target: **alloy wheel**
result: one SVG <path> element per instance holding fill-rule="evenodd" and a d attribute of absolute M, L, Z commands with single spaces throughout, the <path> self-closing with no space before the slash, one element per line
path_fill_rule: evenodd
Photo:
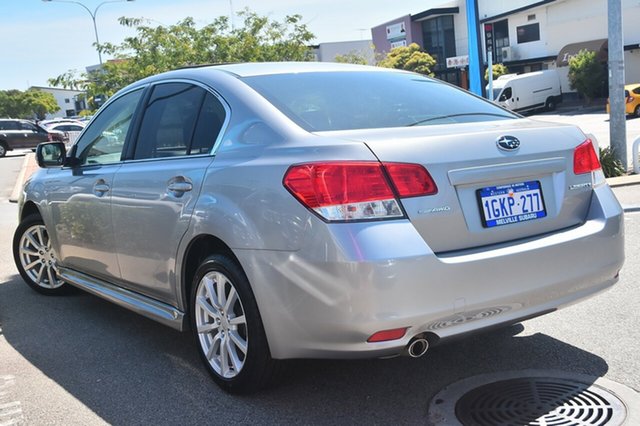
<path fill-rule="evenodd" d="M 57 289 L 65 283 L 58 276 L 56 272 L 56 259 L 55 254 L 52 249 L 48 234 L 44 225 L 40 224 L 35 224 L 27 229 L 21 236 L 19 246 L 19 258 L 22 266 L 25 272 L 32 281 L 40 287 L 47 289 Z"/>
<path fill-rule="evenodd" d="M 231 379 L 237 376 L 242 369 L 247 358 L 248 340 L 247 323 L 243 306 L 235 287 L 226 275 L 217 271 L 211 271 L 202 277 L 198 284 L 195 307 L 195 321 L 199 341 L 205 356 L 214 371 L 222 378 Z"/>

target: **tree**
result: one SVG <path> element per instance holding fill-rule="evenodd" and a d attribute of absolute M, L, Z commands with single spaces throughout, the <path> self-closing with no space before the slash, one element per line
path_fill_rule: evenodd
<path fill-rule="evenodd" d="M 433 77 L 432 68 L 436 63 L 435 59 L 421 49 L 416 43 L 413 43 L 408 46 L 402 46 L 391 49 L 386 56 L 377 65 L 382 67 L 400 69 L 411 71 L 431 76 Z"/>
<path fill-rule="evenodd" d="M 356 51 L 352 51 L 343 55 L 339 54 L 335 56 L 334 61 L 338 63 L 346 63 L 351 64 L 366 65 L 369 63 L 367 59 L 363 54 Z"/>
<path fill-rule="evenodd" d="M 583 95 L 588 105 L 593 98 L 603 94 L 603 88 L 606 83 L 606 72 L 603 63 L 598 60 L 595 52 L 582 49 L 579 53 L 569 59 L 569 71 L 568 76 L 571 88 Z"/>
<path fill-rule="evenodd" d="M 509 73 L 508 69 L 505 65 L 501 64 L 493 64 L 492 68 L 493 72 L 493 78 L 496 79 L 501 76 Z M 487 81 L 489 80 L 489 68 L 487 67 L 484 78 L 486 82 Z"/>
<path fill-rule="evenodd" d="M 246 9 L 238 13 L 243 23 L 231 30 L 227 17 L 220 17 L 199 29 L 193 18 L 186 18 L 173 25 L 167 26 L 151 26 L 144 19 L 128 18 L 120 18 L 120 25 L 135 29 L 135 35 L 127 38 L 120 44 L 103 43 L 99 47 L 102 53 L 116 58 L 104 63 L 100 70 L 79 75 L 69 72 L 49 81 L 61 83 L 65 87 L 77 86 L 86 88 L 89 101 L 97 96 L 110 96 L 123 87 L 145 77 L 181 67 L 204 64 L 239 62 L 274 61 L 306 61 L 314 59 L 308 44 L 315 37 L 303 23 L 300 15 L 287 16 L 280 22 L 271 20 Z"/>
<path fill-rule="evenodd" d="M 39 119 L 44 119 L 47 113 L 53 113 L 60 109 L 54 97 L 51 93 L 45 92 L 35 89 L 30 89 L 24 92 L 17 90 L 0 91 L 0 117 L 29 118 L 35 117 Z"/>

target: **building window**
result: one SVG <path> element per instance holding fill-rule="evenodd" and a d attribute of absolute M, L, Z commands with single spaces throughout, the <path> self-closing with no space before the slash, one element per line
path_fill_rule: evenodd
<path fill-rule="evenodd" d="M 422 22 L 423 44 L 425 51 L 431 55 L 437 61 L 433 71 L 443 71 L 447 69 L 446 64 L 446 58 L 456 56 L 453 16 L 447 15 L 426 20 Z"/>
<path fill-rule="evenodd" d="M 503 63 L 502 48 L 510 46 L 509 38 L 508 19 L 484 25 L 485 33 L 485 44 L 487 51 L 491 51 L 493 56 L 493 63 Z"/>
<path fill-rule="evenodd" d="M 534 23 L 536 24 L 531 24 L 517 27 L 517 40 L 518 44 L 536 41 L 540 40 L 540 32 L 539 23 Z"/>
<path fill-rule="evenodd" d="M 70 103 L 70 99 L 69 98 L 65 98 L 65 103 L 68 103 L 66 104 Z"/>

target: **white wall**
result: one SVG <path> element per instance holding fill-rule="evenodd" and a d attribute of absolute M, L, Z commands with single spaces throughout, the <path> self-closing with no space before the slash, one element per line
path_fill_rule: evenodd
<path fill-rule="evenodd" d="M 318 61 L 325 62 L 334 62 L 336 55 L 343 55 L 351 53 L 354 53 L 365 57 L 370 65 L 375 64 L 374 55 L 374 50 L 372 40 L 360 40 L 358 41 L 335 42 L 327 43 L 321 43 L 319 46 L 317 55 Z"/>
<path fill-rule="evenodd" d="M 478 2 L 479 16 L 481 20 L 483 19 L 492 17 L 507 12 L 531 5 L 539 2 L 541 0 L 479 0 Z"/>

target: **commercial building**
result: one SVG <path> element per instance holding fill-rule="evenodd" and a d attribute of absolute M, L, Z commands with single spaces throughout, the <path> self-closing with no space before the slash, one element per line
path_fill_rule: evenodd
<path fill-rule="evenodd" d="M 29 89 L 34 89 L 49 93 L 53 95 L 60 108 L 60 110 L 52 114 L 47 114 L 46 119 L 50 119 L 58 117 L 70 117 L 78 115 L 79 112 L 86 109 L 85 92 L 76 90 L 46 87 L 34 86 Z"/>
<path fill-rule="evenodd" d="M 359 40 L 357 41 L 331 42 L 323 43 L 312 46 L 313 51 L 317 61 L 322 62 L 335 62 L 336 56 L 353 55 L 365 59 L 369 65 L 375 65 L 375 58 L 372 40 Z"/>
<path fill-rule="evenodd" d="M 478 4 L 483 52 L 485 64 L 487 60 L 486 52 L 491 50 L 494 63 L 503 63 L 512 72 L 520 73 L 546 69 L 557 69 L 561 77 L 562 92 L 571 92 L 568 81 L 568 59 L 583 49 L 595 51 L 604 63 L 607 59 L 607 1 L 596 0 L 477 0 Z M 468 42 L 465 0 L 455 0 L 414 15 L 406 15 L 372 28 L 372 36 L 377 54 L 387 52 L 393 47 L 415 42 L 436 59 L 437 64 L 434 70 L 436 77 L 465 87 L 466 75 L 461 65 L 465 62 L 459 59 L 447 61 L 447 58 L 462 57 L 468 54 Z M 623 19 L 624 25 L 625 75 L 627 83 L 640 82 L 640 32 L 637 25 L 640 20 L 640 3 L 636 0 L 622 0 Z"/>

